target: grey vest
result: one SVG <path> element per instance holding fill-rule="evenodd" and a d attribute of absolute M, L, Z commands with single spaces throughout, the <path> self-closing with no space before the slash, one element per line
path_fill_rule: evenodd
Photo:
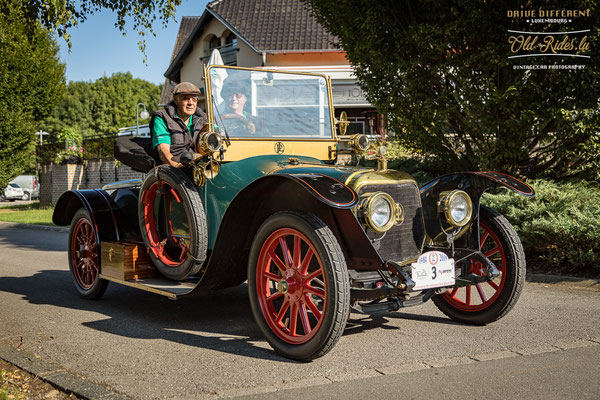
<path fill-rule="evenodd" d="M 191 138 L 187 127 L 182 119 L 176 115 L 176 105 L 172 100 L 165 108 L 155 111 L 150 122 L 151 130 L 154 125 L 154 119 L 158 117 L 162 118 L 165 122 L 168 130 L 171 136 L 171 140 L 170 151 L 176 161 L 178 161 L 181 154 L 185 151 L 194 151 L 193 144 L 198 134 L 207 122 L 206 114 L 198 108 L 192 118 L 193 133 Z"/>

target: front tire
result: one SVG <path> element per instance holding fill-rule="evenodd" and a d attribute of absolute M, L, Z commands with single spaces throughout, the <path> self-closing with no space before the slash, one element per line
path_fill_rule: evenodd
<path fill-rule="evenodd" d="M 28 192 L 24 192 L 24 194 L 22 198 L 22 200 L 27 201 L 29 201 L 31 197 L 30 198 L 30 193 Z"/>
<path fill-rule="evenodd" d="M 294 212 L 281 212 L 270 217 L 259 228 L 254 238 L 249 259 L 248 272 L 248 284 L 251 307 L 257 323 L 267 340 L 277 353 L 288 358 L 306 361 L 323 356 L 332 348 L 342 335 L 349 314 L 350 286 L 346 263 L 337 239 L 326 225 L 314 215 Z"/>
<path fill-rule="evenodd" d="M 101 297 L 104 293 L 108 285 L 108 281 L 100 278 L 100 245 L 97 233 L 92 219 L 89 213 L 86 209 L 82 208 L 75 213 L 71 223 L 69 234 L 69 245 L 68 249 L 70 273 L 74 284 L 80 296 L 90 299 L 96 299 Z"/>
<path fill-rule="evenodd" d="M 449 317 L 458 322 L 481 325 L 493 322 L 503 317 L 513 308 L 521 294 L 525 282 L 526 266 L 524 251 L 518 235 L 506 218 L 496 211 L 481 205 L 479 219 L 481 250 L 496 266 L 501 275 L 492 280 L 460 288 L 454 288 L 444 293 L 433 297 L 433 301 L 440 310 Z M 462 268 L 468 268 L 468 273 L 473 273 L 477 275 L 484 275 L 483 264 L 471 260 L 462 261 Z"/>

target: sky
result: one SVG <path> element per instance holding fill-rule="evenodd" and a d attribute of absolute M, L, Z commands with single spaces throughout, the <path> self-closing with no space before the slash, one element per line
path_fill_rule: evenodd
<path fill-rule="evenodd" d="M 62 62 L 66 63 L 66 75 L 67 81 L 93 81 L 104 76 L 110 76 L 114 73 L 121 72 L 131 72 L 133 77 L 143 79 L 158 84 L 164 83 L 164 73 L 168 67 L 182 16 L 200 16 L 204 11 L 209 0 L 182 0 L 181 4 L 176 10 L 176 21 L 170 20 L 165 30 L 158 21 L 154 29 L 157 37 L 147 36 L 146 43 L 147 65 L 143 62 L 143 55 L 138 47 L 139 35 L 130 29 L 132 24 L 128 24 L 126 38 L 114 25 L 116 18 L 116 14 L 106 11 L 88 16 L 87 20 L 69 31 L 72 37 L 72 46 L 69 54 L 67 45 L 63 39 L 59 38 L 60 54 Z"/>

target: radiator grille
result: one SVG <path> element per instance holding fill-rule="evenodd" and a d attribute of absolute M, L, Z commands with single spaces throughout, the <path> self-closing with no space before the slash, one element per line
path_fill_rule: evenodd
<path fill-rule="evenodd" d="M 416 259 L 421 253 L 425 233 L 424 232 L 420 197 L 418 188 L 413 184 L 391 184 L 389 185 L 368 185 L 361 188 L 358 194 L 381 191 L 389 194 L 396 202 L 401 204 L 404 210 L 404 222 L 400 225 L 394 225 L 379 242 L 379 247 L 378 252 L 385 261 L 392 261 L 401 262 Z M 382 237 L 383 233 L 377 233 L 366 227 L 365 230 L 369 239 L 374 239 Z"/>

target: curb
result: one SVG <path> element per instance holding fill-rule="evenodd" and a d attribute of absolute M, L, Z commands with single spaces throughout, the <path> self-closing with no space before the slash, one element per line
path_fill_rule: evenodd
<path fill-rule="evenodd" d="M 22 223 L 6 222 L 0 221 L 0 228 L 11 229 L 9 228 L 25 229 L 29 229 L 49 231 L 53 231 L 66 233 L 70 232 L 68 227 L 51 226 L 44 225 L 26 224 Z"/>
<path fill-rule="evenodd" d="M 84 399 L 109 400 L 126 400 L 130 398 L 103 386 L 88 381 L 78 376 L 72 374 L 61 368 L 48 363 L 35 356 L 13 348 L 3 343 L 0 343 L 0 358 L 32 374 L 55 387 L 67 393 L 72 393 L 79 397 Z"/>

